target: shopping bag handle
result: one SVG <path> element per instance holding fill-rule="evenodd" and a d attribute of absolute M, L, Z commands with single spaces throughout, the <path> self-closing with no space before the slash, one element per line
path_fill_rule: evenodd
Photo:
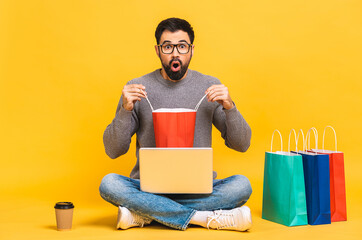
<path fill-rule="evenodd" d="M 273 140 L 275 131 L 276 132 L 278 132 L 280 137 L 281 143 L 281 153 L 283 150 L 283 143 L 281 134 L 277 129 L 275 130 L 274 131 L 272 135 L 271 146 L 271 151 L 272 153 Z"/>
<path fill-rule="evenodd" d="M 297 147 L 297 140 L 296 133 L 294 129 L 291 129 L 290 134 L 289 132 L 288 147 L 288 151 L 290 154 L 290 141 L 291 133 L 293 132 L 294 133 L 294 137 L 296 145 L 296 152 L 298 152 Z"/>
<path fill-rule="evenodd" d="M 199 107 L 201 104 L 201 103 L 205 97 L 206 97 L 208 93 L 206 93 L 198 103 L 195 108 L 195 111 L 197 111 Z"/>
<path fill-rule="evenodd" d="M 145 97 L 151 108 L 151 109 L 153 113 L 154 109 L 147 96 L 141 88 L 141 92 L 145 95 Z M 203 100 L 207 95 L 206 93 L 198 103 L 195 108 L 195 111 L 197 111 Z"/>
<path fill-rule="evenodd" d="M 335 129 L 331 126 L 326 126 L 324 129 L 323 136 L 322 149 L 324 152 L 324 145 L 325 133 L 327 128 L 331 128 L 333 130 L 335 139 L 335 151 L 337 151 L 337 139 Z"/>
<path fill-rule="evenodd" d="M 298 146 L 299 135 L 301 132 L 302 136 L 302 142 L 303 146 L 302 149 L 304 153 L 305 149 L 305 141 L 304 134 L 302 129 L 299 129 L 296 142 L 296 146 Z"/>
<path fill-rule="evenodd" d="M 151 109 L 153 113 L 154 109 L 151 104 L 147 96 L 141 88 L 141 92 L 145 95 L 146 99 L 148 102 L 151 108 Z"/>
<path fill-rule="evenodd" d="M 312 129 L 315 137 L 315 149 L 318 149 L 318 132 L 316 128 L 314 127 L 313 127 L 309 129 L 306 135 L 305 140 L 305 146 L 309 147 L 307 148 L 310 149 L 310 132 Z M 307 146 L 307 142 L 308 140 L 308 144 Z"/>

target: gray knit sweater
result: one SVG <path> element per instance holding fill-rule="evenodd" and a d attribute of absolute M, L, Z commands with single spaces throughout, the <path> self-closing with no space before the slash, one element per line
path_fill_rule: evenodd
<path fill-rule="evenodd" d="M 139 163 L 138 159 L 139 148 L 144 147 L 155 147 L 155 141 L 152 115 L 152 111 L 146 99 L 136 102 L 132 111 L 125 110 L 122 106 L 122 95 L 116 111 L 115 119 L 106 128 L 103 136 L 103 140 L 106 153 L 110 158 L 114 159 L 124 154 L 128 151 L 131 141 L 131 137 L 136 133 L 137 138 L 136 143 L 136 150 L 137 162 L 130 175 L 131 178 L 139 179 Z M 131 80 L 126 84 L 141 84 L 145 86 L 148 98 L 155 110 L 161 108 L 187 108 L 194 109 L 197 104 L 202 98 L 209 87 L 216 84 L 221 84 L 217 78 L 199 73 L 199 72 L 189 69 L 186 77 L 178 83 L 163 79 L 159 69 L 154 71 L 139 78 Z M 221 133 L 221 135 L 225 141 L 225 145 L 237 151 L 244 152 L 250 147 L 251 129 L 238 110 L 236 106 L 229 110 L 223 109 L 222 105 L 216 102 L 208 102 L 206 97 L 199 107 L 197 112 L 194 139 L 194 147 L 211 147 L 212 141 L 212 123 Z M 216 172 L 214 172 L 214 178 L 216 178 Z"/>

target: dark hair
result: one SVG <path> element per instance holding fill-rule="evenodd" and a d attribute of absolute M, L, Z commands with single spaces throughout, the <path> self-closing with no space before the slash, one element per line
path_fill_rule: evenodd
<path fill-rule="evenodd" d="M 155 35 L 157 43 L 158 45 L 162 34 L 165 30 L 167 30 L 171 32 L 175 32 L 179 30 L 181 30 L 188 33 L 191 43 L 192 44 L 194 40 L 194 33 L 193 29 L 189 23 L 185 20 L 178 18 L 168 18 L 159 23 L 159 24 L 156 29 L 155 34 Z"/>

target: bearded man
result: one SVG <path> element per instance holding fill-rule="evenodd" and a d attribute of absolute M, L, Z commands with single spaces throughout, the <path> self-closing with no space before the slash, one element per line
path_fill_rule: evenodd
<path fill-rule="evenodd" d="M 156 194 L 140 191 L 138 152 L 140 148 L 156 147 L 151 109 L 146 99 L 146 95 L 155 109 L 162 108 L 188 108 L 193 109 L 206 93 L 208 101 L 203 101 L 198 108 L 196 121 L 193 147 L 212 147 L 212 124 L 219 130 L 226 146 L 240 152 L 244 152 L 250 147 L 251 130 L 248 124 L 240 113 L 232 100 L 227 87 L 216 78 L 188 68 L 194 52 L 194 31 L 190 24 L 185 20 L 177 18 L 170 18 L 159 23 L 155 33 L 157 44 L 155 48 L 156 53 L 161 62 L 162 68 L 130 81 L 124 86 L 114 119 L 105 130 L 103 138 L 106 153 L 110 158 L 114 159 L 126 153 L 130 145 L 132 136 L 136 134 L 136 150 L 137 162 L 133 169 L 128 177 L 113 173 L 108 174 L 103 178 L 99 188 L 102 198 L 118 207 L 117 229 L 127 229 L 131 227 L 142 227 L 154 220 L 162 224 L 175 229 L 184 230 L 191 224 L 214 229 L 225 229 L 243 231 L 250 229 L 252 223 L 250 209 L 245 205 L 252 192 L 250 182 L 244 175 L 234 175 L 224 179 L 216 179 L 217 175 L 214 171 L 213 190 L 212 194 Z"/>

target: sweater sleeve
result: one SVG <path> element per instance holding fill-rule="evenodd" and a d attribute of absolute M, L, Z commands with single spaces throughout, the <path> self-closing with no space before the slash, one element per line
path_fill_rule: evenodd
<path fill-rule="evenodd" d="M 225 140 L 225 145 L 228 147 L 237 151 L 244 152 L 248 149 L 250 145 L 251 133 L 251 128 L 245 120 L 234 104 L 234 107 L 228 110 L 224 109 L 220 104 L 214 112 L 213 119 L 213 124 L 221 133 L 222 138 Z"/>
<path fill-rule="evenodd" d="M 114 159 L 128 152 L 132 137 L 137 130 L 139 126 L 139 121 L 134 109 L 131 111 L 124 109 L 122 105 L 122 96 L 117 107 L 115 118 L 113 120 L 106 128 L 103 135 L 103 141 L 106 153 L 110 158 Z"/>

